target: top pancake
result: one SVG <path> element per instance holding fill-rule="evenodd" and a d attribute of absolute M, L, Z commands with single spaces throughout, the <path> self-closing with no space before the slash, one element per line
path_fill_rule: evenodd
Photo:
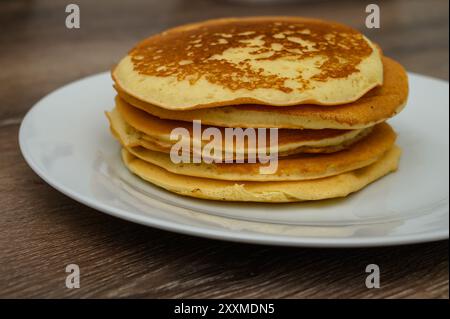
<path fill-rule="evenodd" d="M 294 17 L 254 17 L 250 18 L 232 18 L 213 20 L 177 27 L 151 37 L 141 42 L 122 59 L 113 71 L 113 79 L 121 90 L 142 101 L 171 110 L 182 110 L 251 103 L 278 106 L 306 104 L 332 105 L 348 103 L 356 100 L 373 88 L 383 83 L 383 69 L 380 50 L 359 32 L 349 27 L 332 22 Z"/>
<path fill-rule="evenodd" d="M 384 74 L 384 82 L 383 86 L 375 88 L 353 103 L 336 106 L 303 105 L 299 107 L 295 106 L 277 107 L 258 105 L 238 105 L 204 109 L 180 111 L 167 110 L 139 100 L 122 91 L 116 86 L 119 96 L 130 104 L 155 116 L 165 119 L 173 119 L 191 122 L 199 118 L 204 124 L 217 126 L 236 127 L 251 127 L 255 128 L 262 127 L 269 127 L 299 129 L 359 129 L 369 127 L 384 121 L 400 112 L 406 104 L 408 93 L 408 80 L 406 72 L 400 64 L 389 58 L 383 56 Z"/>

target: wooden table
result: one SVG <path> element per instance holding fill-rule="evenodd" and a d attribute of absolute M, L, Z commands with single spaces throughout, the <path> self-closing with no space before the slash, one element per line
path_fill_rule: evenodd
<path fill-rule="evenodd" d="M 126 222 L 95 211 L 72 200 L 53 189 L 32 172 L 25 163 L 19 151 L 17 137 L 20 122 L 27 110 L 41 97 L 62 85 L 84 76 L 109 69 L 139 39 L 168 27 L 191 21 L 223 16 L 284 14 L 322 17 L 341 21 L 359 28 L 382 46 L 386 54 L 399 60 L 411 71 L 447 79 L 449 67 L 448 0 L 395 0 L 381 2 L 382 28 L 377 30 L 364 29 L 365 1 L 314 1 L 286 4 L 251 6 L 228 1 L 197 0 L 131 1 L 76 1 L 81 7 L 81 28 L 76 30 L 65 29 L 65 1 L 0 1 L 0 232 L 0 297 L 7 297 L 233 297 L 318 298 L 449 297 L 448 276 L 448 241 L 400 247 L 364 249 L 312 249 L 271 247 L 214 241 L 166 232 Z M 376 262 L 381 268 L 381 289 L 366 289 L 365 284 L 365 265 Z M 76 262 L 81 268 L 81 288 L 69 290 L 65 286 L 65 265 Z"/>

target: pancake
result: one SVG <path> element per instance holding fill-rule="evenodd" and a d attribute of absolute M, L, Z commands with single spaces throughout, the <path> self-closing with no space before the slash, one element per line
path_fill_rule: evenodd
<path fill-rule="evenodd" d="M 346 196 L 361 189 L 376 180 L 397 169 L 401 152 L 398 147 L 394 146 L 381 157 L 377 162 L 363 168 L 327 178 L 303 181 L 263 182 L 244 182 L 237 183 L 230 181 L 224 181 L 179 175 L 170 172 L 157 166 L 139 159 L 123 148 L 122 153 L 122 158 L 129 170 L 143 179 L 155 185 L 177 194 L 191 197 L 214 200 L 231 201 L 265 202 L 276 203 L 326 199 Z"/>
<path fill-rule="evenodd" d="M 121 137 L 124 142 L 124 146 L 142 146 L 148 149 L 169 153 L 176 141 L 170 139 L 171 131 L 177 128 L 183 128 L 190 132 L 190 145 L 193 145 L 194 136 L 199 137 L 193 134 L 192 129 L 192 123 L 170 120 L 162 120 L 138 109 L 131 106 L 116 96 L 116 107 L 112 112 L 108 114 L 111 126 Z M 278 130 L 278 150 L 279 156 L 284 156 L 297 153 L 328 153 L 338 151 L 347 148 L 370 133 L 371 128 L 357 130 L 302 130 L 282 129 Z M 245 156 L 249 153 L 257 154 L 259 150 L 269 153 L 269 151 L 275 152 L 274 146 L 270 148 L 270 142 L 269 134 L 267 131 L 266 143 L 261 146 L 257 144 L 257 148 L 250 148 L 248 143 L 243 144 L 244 148 L 225 148 L 223 154 L 227 153 L 242 154 Z M 222 137 L 222 145 L 228 146 L 224 143 L 226 133 L 224 128 L 219 127 Z M 205 146 L 210 140 L 202 141 L 196 137 L 197 145 Z M 202 132 L 210 127 L 208 126 L 202 126 Z"/>
<path fill-rule="evenodd" d="M 168 154 L 147 149 L 143 147 L 126 147 L 128 151 L 136 157 L 176 174 L 221 180 L 240 181 L 282 181 L 316 179 L 339 174 L 369 165 L 380 159 L 386 151 L 392 147 L 397 136 L 388 124 L 383 123 L 377 125 L 368 136 L 348 149 L 339 152 L 327 154 L 298 154 L 278 159 L 277 168 L 275 174 L 262 174 L 259 169 L 270 164 L 252 163 L 191 163 L 174 163 Z"/>
<path fill-rule="evenodd" d="M 384 82 L 383 86 L 375 88 L 353 103 L 330 107 L 311 105 L 280 107 L 275 108 L 270 106 L 256 105 L 241 105 L 183 111 L 172 111 L 161 108 L 134 98 L 116 87 L 121 98 L 130 104 L 145 111 L 150 114 L 165 119 L 172 119 L 184 121 L 192 121 L 199 118 L 205 124 L 217 126 L 240 127 L 244 128 L 251 127 L 270 127 L 300 129 L 359 129 L 369 127 L 381 122 L 399 113 L 406 104 L 408 93 L 408 80 L 406 72 L 400 64 L 389 58 L 383 57 L 384 71 Z"/>
<path fill-rule="evenodd" d="M 217 19 L 177 27 L 151 37 L 137 44 L 119 63 L 112 72 L 113 79 L 119 89 L 142 101 L 170 110 L 184 110 L 250 103 L 278 106 L 306 104 L 335 105 L 353 102 L 375 87 L 383 84 L 383 68 L 380 50 L 369 40 L 357 31 L 347 26 L 332 22 L 294 17 L 251 17 Z"/>

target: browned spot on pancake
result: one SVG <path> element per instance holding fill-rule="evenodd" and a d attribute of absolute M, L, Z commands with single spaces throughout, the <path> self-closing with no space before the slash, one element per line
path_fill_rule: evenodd
<path fill-rule="evenodd" d="M 344 78 L 359 71 L 357 67 L 361 60 L 372 53 L 372 49 L 360 33 L 353 29 L 342 25 L 298 18 L 284 19 L 268 18 L 264 20 L 243 19 L 208 23 L 176 28 L 149 38 L 137 45 L 130 53 L 135 70 L 142 74 L 161 77 L 176 76 L 179 81 L 188 80 L 193 84 L 203 76 L 210 82 L 233 90 L 242 89 L 253 90 L 257 88 L 277 89 L 287 93 L 293 90 L 285 85 L 287 78 L 279 75 L 263 73 L 263 69 L 254 70 L 251 66 L 249 59 L 234 63 L 221 59 L 210 59 L 216 55 L 220 55 L 229 48 L 241 48 L 250 49 L 250 54 L 255 56 L 255 60 L 276 60 L 280 58 L 298 60 L 320 56 L 322 60 L 316 63 L 320 72 L 313 76 L 312 80 L 325 81 L 329 79 Z M 308 80 L 302 77 L 301 73 L 296 79 L 299 91 L 309 86 Z"/>

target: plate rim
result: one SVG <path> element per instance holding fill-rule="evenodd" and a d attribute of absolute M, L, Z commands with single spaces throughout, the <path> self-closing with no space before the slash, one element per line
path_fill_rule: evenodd
<path fill-rule="evenodd" d="M 166 221 L 150 216 L 144 217 L 111 205 L 106 204 L 72 190 L 45 173 L 34 161 L 29 153 L 25 149 L 23 132 L 34 113 L 46 99 L 72 85 L 97 77 L 102 77 L 110 73 L 106 71 L 87 76 L 68 83 L 50 92 L 37 101 L 27 112 L 21 122 L 19 130 L 19 146 L 22 156 L 31 169 L 50 186 L 68 197 L 89 207 L 111 216 L 142 225 L 159 229 L 198 237 L 235 242 L 276 246 L 288 246 L 318 248 L 352 248 L 390 246 L 422 243 L 449 239 L 449 229 L 405 235 L 391 235 L 387 237 L 377 236 L 362 237 L 357 239 L 353 238 L 340 238 L 308 237 L 242 233 L 238 236 L 225 228 L 216 230 L 207 229 L 197 226 L 188 225 L 171 221 Z M 448 81 L 408 71 L 408 75 L 448 84 Z M 151 206 L 156 211 L 161 209 Z"/>

